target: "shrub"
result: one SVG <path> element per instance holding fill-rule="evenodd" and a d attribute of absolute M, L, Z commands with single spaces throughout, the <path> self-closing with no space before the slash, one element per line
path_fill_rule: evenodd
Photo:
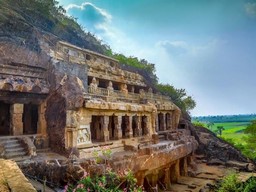
<path fill-rule="evenodd" d="M 239 192 L 241 191 L 240 187 L 241 183 L 238 179 L 237 174 L 231 173 L 233 174 L 230 174 L 223 178 L 223 180 L 221 182 L 219 187 L 218 188 L 217 192 Z"/>

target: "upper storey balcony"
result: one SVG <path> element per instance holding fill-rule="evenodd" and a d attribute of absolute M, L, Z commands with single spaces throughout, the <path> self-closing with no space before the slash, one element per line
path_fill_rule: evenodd
<path fill-rule="evenodd" d="M 154 94 L 150 88 L 147 92 L 142 89 L 141 88 L 140 93 L 128 92 L 128 90 L 124 88 L 121 90 L 116 90 L 112 88 L 114 87 L 108 86 L 107 88 L 103 88 L 95 86 L 91 83 L 89 87 L 88 88 L 88 95 L 89 95 L 94 98 L 100 98 L 106 101 L 113 102 L 119 102 L 138 103 L 136 104 L 141 103 L 150 102 L 156 104 L 160 104 L 166 102 L 171 102 L 169 97 L 158 94 Z"/>
<path fill-rule="evenodd" d="M 95 78 L 129 85 L 136 86 L 143 88 L 147 87 L 143 77 L 140 74 L 124 70 L 121 69 L 118 63 L 118 60 L 96 53 L 92 51 L 80 48 L 65 42 L 58 42 L 54 50 L 52 50 L 51 56 L 59 60 L 80 64 L 85 64 L 89 67 L 87 73 L 90 78 L 95 77 Z"/>

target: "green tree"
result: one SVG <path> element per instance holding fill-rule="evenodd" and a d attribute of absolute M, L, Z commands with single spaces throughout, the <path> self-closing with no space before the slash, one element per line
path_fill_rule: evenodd
<path fill-rule="evenodd" d="M 246 138 L 245 136 L 246 146 L 246 150 L 245 154 L 250 158 L 252 159 L 256 159 L 256 120 L 252 120 L 251 122 L 244 131 L 244 133 L 248 134 Z"/>
<path fill-rule="evenodd" d="M 190 96 L 188 96 L 185 89 L 178 89 L 173 86 L 174 85 L 166 84 L 159 84 L 158 83 L 157 88 L 163 95 L 169 96 L 174 103 L 180 108 L 181 108 L 181 110 L 185 112 L 185 111 L 192 110 L 196 105 L 196 103 L 194 99 Z"/>
<path fill-rule="evenodd" d="M 208 122 L 207 124 L 207 128 L 211 130 L 212 132 L 212 126 L 213 128 L 214 124 L 213 122 Z"/>
<path fill-rule="evenodd" d="M 222 135 L 222 131 L 226 129 L 222 126 L 217 126 L 217 128 L 216 133 L 220 135 L 221 137 Z"/>

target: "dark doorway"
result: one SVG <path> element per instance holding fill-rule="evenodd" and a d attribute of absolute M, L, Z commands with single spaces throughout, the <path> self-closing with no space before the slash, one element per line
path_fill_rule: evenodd
<path fill-rule="evenodd" d="M 110 116 L 109 119 L 109 128 L 108 126 L 109 134 L 109 138 L 110 140 L 114 140 L 115 138 L 115 131 L 116 129 L 115 118 L 117 118 L 117 117 L 113 115 L 114 116 Z"/>
<path fill-rule="evenodd" d="M 129 116 L 125 115 L 126 116 L 122 116 L 122 121 L 121 125 L 122 133 L 122 138 L 127 138 L 129 133 L 129 122 L 130 124 L 129 120 Z"/>
<path fill-rule="evenodd" d="M 164 119 L 164 114 L 163 113 L 159 113 L 158 116 L 158 121 L 159 131 L 164 131 L 164 122 L 165 124 Z"/>
<path fill-rule="evenodd" d="M 23 118 L 23 134 L 36 134 L 37 132 L 38 116 L 38 106 L 36 105 L 30 104 L 26 104 L 24 105 Z"/>
<path fill-rule="evenodd" d="M 148 134 L 147 127 L 147 116 L 142 116 L 141 123 L 142 135 L 147 135 Z"/>
<path fill-rule="evenodd" d="M 7 104 L 0 101 L 0 136 L 4 136 L 9 135 L 11 134 L 10 127 L 10 104 Z"/>
<path fill-rule="evenodd" d="M 92 116 L 92 121 L 90 126 L 91 134 L 91 138 L 92 142 L 99 142 L 103 140 L 104 139 L 102 127 L 102 116 Z"/>

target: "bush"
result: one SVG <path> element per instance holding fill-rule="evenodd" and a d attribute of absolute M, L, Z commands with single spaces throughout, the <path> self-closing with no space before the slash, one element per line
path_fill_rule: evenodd
<path fill-rule="evenodd" d="M 94 192 L 141 192 L 143 191 L 142 187 L 137 186 L 136 183 L 137 181 L 131 171 L 125 172 L 124 172 L 120 175 L 114 172 L 110 171 L 104 175 L 100 176 L 95 176 L 91 177 L 85 173 L 83 178 L 75 185 L 70 185 L 65 187 L 65 192 L 89 192 L 87 191 Z"/>
<path fill-rule="evenodd" d="M 256 177 L 251 177 L 245 182 L 241 182 L 238 178 L 237 174 L 232 173 L 232 174 L 229 175 L 223 178 L 223 179 L 217 187 L 218 189 L 215 191 L 220 192 L 256 192 Z"/>
<path fill-rule="evenodd" d="M 225 177 L 224 178 L 221 182 L 219 187 L 218 188 L 217 192 L 238 192 L 242 191 L 240 189 L 241 182 L 238 179 L 237 174 L 231 173 L 233 174 L 228 175 Z"/>
<path fill-rule="evenodd" d="M 256 192 L 256 177 L 251 177 L 246 181 L 245 185 L 244 190 L 244 192 Z"/>

